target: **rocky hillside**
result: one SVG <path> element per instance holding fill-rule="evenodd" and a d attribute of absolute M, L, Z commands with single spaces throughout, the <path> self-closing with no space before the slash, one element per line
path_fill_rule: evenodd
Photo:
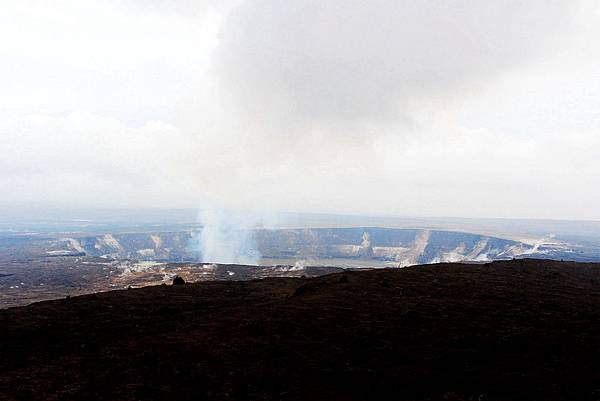
<path fill-rule="evenodd" d="M 81 296 L 0 311 L 0 400 L 353 400 L 597 400 L 600 396 L 600 265 L 531 260 L 518 260 L 478 265 L 444 264 L 395 269 L 343 272 L 315 278 L 273 278 L 253 281 L 219 282 L 150 287 Z"/>

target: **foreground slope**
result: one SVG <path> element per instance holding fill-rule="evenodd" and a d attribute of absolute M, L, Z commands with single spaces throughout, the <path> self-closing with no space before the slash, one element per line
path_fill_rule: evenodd
<path fill-rule="evenodd" d="M 481 265 L 440 264 L 399 269 L 345 272 L 316 278 L 276 278 L 244 282 L 215 282 L 174 286 L 159 286 L 90 295 L 0 311 L 0 400 L 43 399 L 133 400 L 142 399 L 360 400 L 365 399 L 424 400 L 600 400 L 600 265 L 521 260 Z"/>

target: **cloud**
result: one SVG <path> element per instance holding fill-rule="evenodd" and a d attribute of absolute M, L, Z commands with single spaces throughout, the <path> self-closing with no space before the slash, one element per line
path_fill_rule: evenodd
<path fill-rule="evenodd" d="M 410 119 L 409 110 L 412 103 L 429 97 L 452 96 L 491 79 L 511 68 L 517 68 L 559 45 L 563 34 L 572 24 L 577 2 L 553 1 L 491 1 L 418 2 L 385 0 L 365 1 L 302 1 L 291 4 L 275 1 L 247 1 L 232 11 L 221 30 L 213 66 L 218 79 L 233 101 L 234 110 L 261 119 L 261 124 L 272 123 L 275 130 L 289 132 L 298 127 L 301 135 L 309 128 L 342 126 L 344 131 L 355 128 L 368 133 L 367 127 L 403 123 Z"/>
<path fill-rule="evenodd" d="M 378 214 L 514 217 L 597 218 L 600 135 L 600 78 L 596 72 L 600 56 L 600 8 L 592 1 L 467 1 L 441 2 L 308 0 L 293 2 L 239 0 L 232 2 L 101 2 L 85 7 L 79 2 L 60 2 L 52 6 L 22 1 L 0 17 L 0 44 L 8 62 L 0 65 L 0 188 L 3 200 L 50 200 L 95 205 L 180 207 L 210 204 L 220 208 L 269 209 Z"/>
<path fill-rule="evenodd" d="M 0 64 L 0 110 L 23 114 L 33 113 L 64 114 L 80 111 L 103 114 L 135 124 L 142 124 L 149 120 L 174 119 L 179 92 L 186 83 L 207 67 L 210 51 L 216 44 L 215 34 L 220 24 L 219 14 L 206 5 L 205 12 L 186 16 L 173 12 L 151 12 L 148 6 L 142 8 L 111 1 L 90 2 L 59 0 L 52 3 L 26 1 L 4 5 L 0 21 L 0 45 L 5 63 Z"/>
<path fill-rule="evenodd" d="M 4 199 L 88 203 L 94 205 L 110 205 L 111 201 L 133 205 L 141 198 L 148 195 L 160 199 L 160 186 L 176 187 L 170 182 L 186 166 L 178 164 L 178 160 L 185 159 L 185 145 L 187 141 L 175 127 L 158 121 L 150 121 L 139 127 L 131 127 L 116 119 L 88 113 L 72 113 L 64 116 L 29 115 L 11 120 L 3 119 L 0 125 L 0 146 L 4 152 L 0 162 L 0 187 L 4 195 Z"/>
<path fill-rule="evenodd" d="M 548 120 L 569 121 L 557 95 L 558 85 L 575 87 L 591 81 L 570 75 L 569 68 L 585 69 L 595 64 L 576 48 L 593 39 L 592 30 L 582 31 L 595 17 L 586 2 L 545 1 L 459 2 L 445 3 L 381 1 L 305 1 L 291 4 L 272 1 L 249 1 L 232 10 L 221 29 L 208 81 L 195 92 L 206 94 L 190 109 L 208 111 L 192 121 L 204 143 L 214 144 L 213 135 L 221 138 L 210 154 L 230 160 L 222 165 L 229 176 L 219 189 L 211 189 L 221 202 L 244 199 L 241 203 L 273 202 L 277 207 L 364 213 L 512 216 L 581 216 L 572 201 L 567 200 L 568 185 L 554 183 L 556 175 L 586 183 L 599 169 L 589 154 L 587 171 L 575 171 L 571 163 L 556 159 L 560 152 L 572 151 L 593 146 L 593 137 L 600 124 L 592 124 L 584 134 L 567 125 L 560 128 L 549 126 Z M 570 102 L 579 106 L 583 100 L 580 93 L 572 90 Z M 588 102 L 598 98 L 598 82 L 594 80 Z M 589 208 L 599 194 L 588 189 Z M 587 117 L 579 115 L 570 118 L 583 124 Z"/>

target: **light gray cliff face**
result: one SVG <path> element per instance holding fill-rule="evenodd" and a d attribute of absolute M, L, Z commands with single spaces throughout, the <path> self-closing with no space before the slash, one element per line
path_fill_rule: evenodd
<path fill-rule="evenodd" d="M 235 250 L 241 255 L 248 251 L 248 256 L 261 255 L 262 259 L 300 260 L 305 259 L 327 259 L 370 260 L 388 262 L 389 266 L 403 267 L 415 264 L 464 261 L 481 262 L 518 257 L 547 257 L 577 259 L 579 254 L 568 244 L 556 241 L 529 243 L 470 233 L 434 230 L 377 228 L 358 227 L 354 228 L 335 228 L 254 230 L 243 235 L 249 240 L 243 249 Z M 75 238 L 64 238 L 54 242 L 48 252 L 74 253 L 115 258 L 164 261 L 186 261 L 203 260 L 204 256 L 195 244 L 199 232 L 184 232 L 113 234 Z"/>

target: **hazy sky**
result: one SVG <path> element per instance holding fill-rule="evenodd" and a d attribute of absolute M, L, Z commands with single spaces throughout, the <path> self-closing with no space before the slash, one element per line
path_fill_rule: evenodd
<path fill-rule="evenodd" d="M 206 205 L 295 211 L 434 216 L 575 218 L 600 219 L 600 4 L 596 0 L 414 1 L 391 0 L 221 1 L 14 1 L 3 1 L 0 16 L 0 202 L 40 201 L 69 205 L 124 207 L 193 207 Z"/>

